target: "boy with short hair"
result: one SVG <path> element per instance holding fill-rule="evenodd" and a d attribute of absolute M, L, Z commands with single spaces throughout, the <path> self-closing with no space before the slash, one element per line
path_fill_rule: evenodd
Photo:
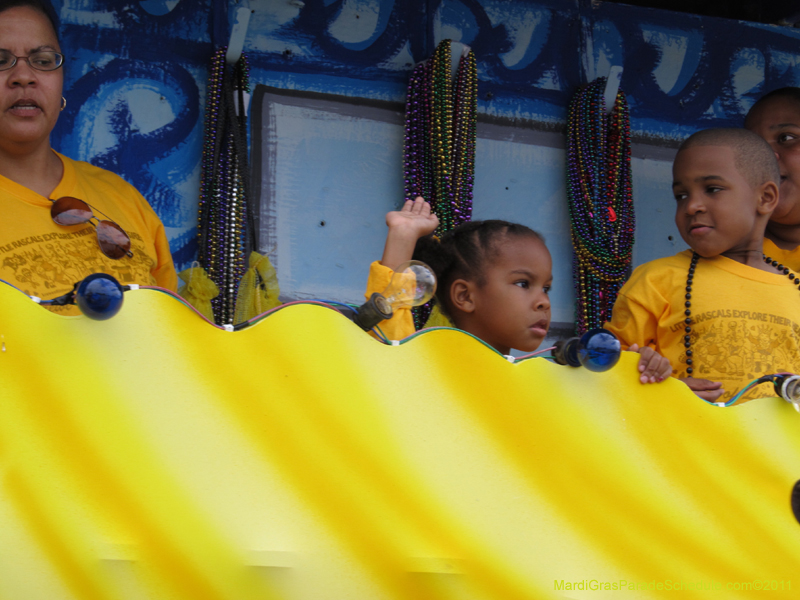
<path fill-rule="evenodd" d="M 723 402 L 760 375 L 787 371 L 800 372 L 800 291 L 794 274 L 762 254 L 764 230 L 777 203 L 780 174 L 774 153 L 764 140 L 745 129 L 713 129 L 697 132 L 682 143 L 673 165 L 673 192 L 677 202 L 675 221 L 681 235 L 691 249 L 638 267 L 620 291 L 607 329 L 617 335 L 624 344 L 648 345 L 669 359 L 676 375 L 703 399 Z M 761 384 L 744 395 L 745 400 L 775 394 L 770 384 Z"/>

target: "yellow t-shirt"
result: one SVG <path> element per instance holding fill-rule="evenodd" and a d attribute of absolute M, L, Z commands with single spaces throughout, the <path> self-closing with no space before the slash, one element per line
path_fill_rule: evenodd
<path fill-rule="evenodd" d="M 56 152 L 63 164 L 63 177 L 50 197 L 54 200 L 67 195 L 86 201 L 100 220 L 111 220 L 119 224 L 131 239 L 132 258 L 125 256 L 118 260 L 108 258 L 100 251 L 94 227 L 89 223 L 68 227 L 57 225 L 50 216 L 51 201 L 27 188 L 0 175 L 0 200 L 4 216 L 0 223 L 0 278 L 30 295 L 51 299 L 69 292 L 75 284 L 90 274 L 100 272 L 111 274 L 122 284 L 157 285 L 175 291 L 177 287 L 177 277 L 162 223 L 147 202 L 136 189 L 117 175 L 84 162 L 74 161 Z M 59 314 L 80 314 L 76 306 L 48 307 Z"/>
<path fill-rule="evenodd" d="M 721 400 L 726 401 L 752 380 L 766 374 L 782 372 L 800 373 L 800 290 L 787 277 L 746 266 L 725 257 L 719 256 L 711 259 L 701 258 L 697 265 L 691 291 L 691 348 L 693 352 L 693 377 L 721 382 L 726 392 Z M 691 250 L 673 256 L 649 262 L 637 268 L 620 291 L 607 329 L 617 335 L 626 347 L 632 344 L 649 345 L 671 361 L 675 377 L 687 377 L 684 346 L 687 274 L 691 259 Z M 775 395 L 771 384 L 761 384 L 743 396 L 748 399 Z"/>
<path fill-rule="evenodd" d="M 764 237 L 763 251 L 766 256 L 776 260 L 792 270 L 797 274 L 800 274 L 800 245 L 792 250 L 788 250 L 780 248 L 774 244 L 774 242 Z"/>

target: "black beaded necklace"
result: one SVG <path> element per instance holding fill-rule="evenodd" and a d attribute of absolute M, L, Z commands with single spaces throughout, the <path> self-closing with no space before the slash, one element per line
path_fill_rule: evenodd
<path fill-rule="evenodd" d="M 693 352 L 691 349 L 691 333 L 692 329 L 691 308 L 691 293 L 694 274 L 700 255 L 693 251 L 693 253 L 687 276 L 685 299 L 685 327 L 684 344 L 686 357 L 685 362 L 687 366 L 686 373 L 691 376 L 693 372 Z M 800 288 L 800 276 L 796 275 L 788 268 L 773 259 L 762 254 L 763 259 L 766 263 L 775 267 L 784 274 L 794 283 Z"/>

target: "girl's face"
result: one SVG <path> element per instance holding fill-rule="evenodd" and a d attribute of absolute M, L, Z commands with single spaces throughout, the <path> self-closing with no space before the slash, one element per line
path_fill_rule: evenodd
<path fill-rule="evenodd" d="M 36 148 L 40 143 L 49 143 L 49 136 L 58 118 L 60 111 L 63 80 L 63 69 L 47 72 L 33 69 L 24 58 L 18 58 L 14 67 L 0 72 L 0 148 L 10 153 L 26 152 Z M 0 13 L 0 47 L 19 57 L 26 57 L 37 50 L 49 50 L 60 52 L 57 39 L 49 20 L 43 14 L 28 7 L 14 7 Z"/>
<path fill-rule="evenodd" d="M 473 285 L 473 297 L 474 309 L 467 330 L 504 354 L 508 354 L 511 348 L 528 352 L 535 350 L 545 338 L 550 324 L 551 312 L 549 293 L 552 282 L 552 260 L 549 252 L 543 242 L 533 237 L 509 238 L 502 243 L 495 258 L 486 265 L 484 286 Z"/>
<path fill-rule="evenodd" d="M 777 155 L 781 174 L 780 196 L 779 203 L 771 217 L 774 222 L 787 225 L 800 225 L 800 105 L 795 101 L 786 97 L 777 97 L 766 101 L 749 114 L 745 124 L 746 128 L 764 138 L 771 146 Z"/>

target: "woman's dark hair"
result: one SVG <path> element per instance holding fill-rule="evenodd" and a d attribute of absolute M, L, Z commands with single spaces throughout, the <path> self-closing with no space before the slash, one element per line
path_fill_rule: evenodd
<path fill-rule="evenodd" d="M 60 43 L 59 34 L 59 21 L 58 16 L 51 3 L 47 0 L 0 0 L 0 13 L 12 8 L 22 7 L 26 7 L 36 11 L 46 16 L 50 23 L 56 36 L 56 40 Z"/>
<path fill-rule="evenodd" d="M 800 108 L 800 88 L 796 87 L 783 87 L 770 92 L 761 97 L 749 110 L 745 118 L 745 127 L 747 127 L 748 120 L 755 110 L 760 107 L 763 103 L 776 98 L 786 98 L 796 103 Z"/>
<path fill-rule="evenodd" d="M 485 282 L 485 267 L 497 256 L 504 241 L 510 238 L 533 238 L 544 242 L 544 237 L 526 226 L 501 220 L 468 221 L 446 233 L 438 241 L 432 237 L 424 237 L 417 242 L 413 258 L 424 262 L 432 268 L 437 278 L 437 288 L 436 299 L 442 310 L 452 318 L 449 290 L 453 282 L 458 279 L 474 281 L 481 287 Z"/>

